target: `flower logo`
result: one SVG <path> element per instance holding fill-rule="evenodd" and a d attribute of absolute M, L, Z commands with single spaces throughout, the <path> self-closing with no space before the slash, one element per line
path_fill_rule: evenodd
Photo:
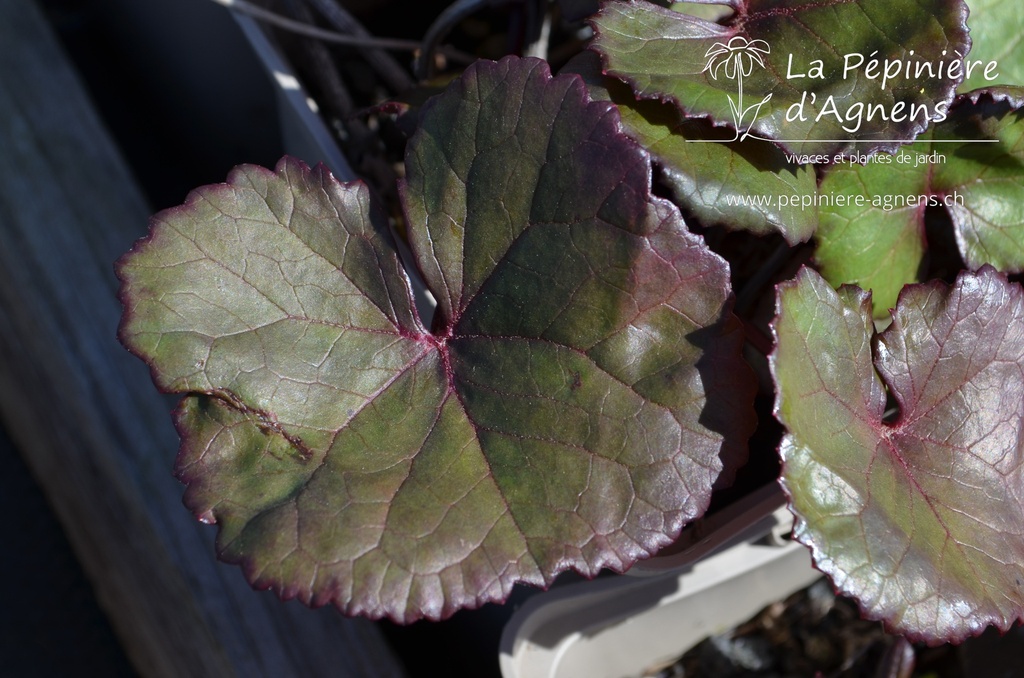
<path fill-rule="evenodd" d="M 704 55 L 708 62 L 702 72 L 709 72 L 712 79 L 718 80 L 719 71 L 724 71 L 725 78 L 737 80 L 738 86 L 738 96 L 735 102 L 730 95 L 729 100 L 735 124 L 738 139 L 742 127 L 743 119 L 748 112 L 754 112 L 750 125 L 756 120 L 762 106 L 771 99 L 772 93 L 767 94 L 759 103 L 743 108 L 743 78 L 752 74 L 755 62 L 761 68 L 765 67 L 762 55 L 770 54 L 770 45 L 761 39 L 749 40 L 742 36 L 733 36 L 728 43 L 715 42 Z M 744 140 L 749 134 L 749 127 L 743 136 Z"/>

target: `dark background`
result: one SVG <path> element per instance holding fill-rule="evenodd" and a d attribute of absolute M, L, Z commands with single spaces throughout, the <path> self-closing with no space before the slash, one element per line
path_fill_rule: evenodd
<path fill-rule="evenodd" d="M 281 154 L 273 93 L 267 78 L 227 12 L 206 0 L 40 0 L 36 3 L 43 9 L 154 210 L 180 203 L 190 187 L 223 180 L 231 166 L 240 162 L 271 164 Z M 135 675 L 107 622 L 56 518 L 5 431 L 0 431 L 0 513 L 5 519 L 3 555 L 0 562 L 0 675 L 5 677 L 92 676 L 114 677 Z"/>

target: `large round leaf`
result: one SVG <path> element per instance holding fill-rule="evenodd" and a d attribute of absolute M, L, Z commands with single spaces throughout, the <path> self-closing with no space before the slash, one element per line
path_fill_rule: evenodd
<path fill-rule="evenodd" d="M 961 0 L 850 0 L 846 2 L 819 2 L 815 0 L 737 0 L 725 3 L 735 8 L 735 15 L 721 25 L 639 0 L 605 2 L 595 20 L 595 48 L 603 55 L 609 74 L 629 81 L 638 97 L 671 100 L 688 116 L 705 118 L 776 141 L 799 154 L 830 154 L 840 151 L 896 150 L 900 140 L 912 140 L 950 101 L 963 72 L 946 78 L 948 64 L 970 48 L 966 28 L 966 6 Z M 917 63 L 930 62 L 932 77 L 917 74 Z M 907 78 L 907 63 L 914 69 Z"/>
<path fill-rule="evenodd" d="M 830 576 L 839 590 L 858 599 L 868 617 L 884 620 L 890 629 L 932 643 L 961 640 L 992 623 L 1004 631 L 1024 614 L 1024 292 L 989 266 L 978 273 L 963 273 L 951 288 L 941 283 L 907 287 L 901 296 L 890 327 L 873 343 L 870 296 L 856 287 L 843 287 L 837 292 L 815 272 L 805 268 L 794 282 L 781 286 L 774 329 L 778 344 L 771 361 L 777 389 L 777 415 L 789 430 L 782 443 L 783 482 L 797 518 L 796 537 L 811 548 L 817 566 Z M 900 409 L 894 422 L 886 418 L 887 389 Z"/>
<path fill-rule="evenodd" d="M 447 616 L 459 608 L 505 598 L 516 580 L 545 585 L 567 567 L 592 576 L 602 567 L 622 570 L 671 541 L 685 522 L 703 513 L 724 457 L 743 449 L 752 424 L 750 376 L 738 357 L 742 338 L 728 309 L 728 267 L 685 228 L 675 207 L 650 195 L 649 158 L 621 133 L 613 107 L 589 100 L 579 78 L 551 78 L 543 61 L 510 59 L 476 65 L 422 111 L 422 127 L 409 143 L 403 197 L 414 259 L 440 305 L 433 333 L 423 327 L 413 308 L 409 285 L 380 211 L 371 206 L 365 186 L 339 184 L 324 170 L 285 159 L 274 172 L 248 166 L 234 170 L 226 184 L 196 190 L 184 205 L 157 215 L 150 235 L 119 263 L 126 313 L 121 335 L 127 346 L 150 363 L 162 388 L 189 394 L 176 415 L 182 440 L 177 472 L 189 486 L 185 501 L 201 518 L 221 525 L 217 548 L 226 560 L 242 563 L 252 583 L 313 604 L 333 603 L 346 612 L 406 621 Z"/>

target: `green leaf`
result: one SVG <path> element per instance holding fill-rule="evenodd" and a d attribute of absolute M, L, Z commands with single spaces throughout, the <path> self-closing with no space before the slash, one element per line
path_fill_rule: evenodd
<path fill-rule="evenodd" d="M 812 270 L 804 268 L 795 281 L 780 286 L 774 331 L 778 346 L 771 362 L 777 389 L 776 414 L 789 431 L 782 442 L 783 482 L 797 518 L 795 537 L 811 549 L 817 567 L 829 575 L 838 590 L 857 599 L 868 617 L 883 620 L 890 630 L 932 643 L 958 642 L 992 624 L 1005 631 L 1024 614 L 1024 452 L 1020 442 L 1024 424 L 1024 292 L 989 266 L 976 273 L 963 273 L 951 287 L 938 283 L 908 287 L 901 296 L 890 327 L 878 337 L 874 350 L 869 293 L 847 286 L 837 292 Z M 898 418 L 891 424 L 885 414 L 887 388 L 899 407 Z"/>
<path fill-rule="evenodd" d="M 518 580 L 545 586 L 569 567 L 591 577 L 604 567 L 620 571 L 671 541 L 684 523 L 703 513 L 724 459 L 741 454 L 753 425 L 751 376 L 739 357 L 743 336 L 729 310 L 728 266 L 686 229 L 672 204 L 650 196 L 650 160 L 621 131 L 612 106 L 589 101 L 579 78 L 551 78 L 543 61 L 510 59 L 476 64 L 422 110 L 421 127 L 409 143 L 403 196 L 413 257 L 439 304 L 432 332 L 423 327 L 412 305 L 408 280 L 382 216 L 361 184 L 340 184 L 326 171 L 285 158 L 274 172 L 252 167 L 237 168 L 226 184 L 198 189 L 183 206 L 158 214 L 150 234 L 118 265 L 126 311 L 120 336 L 129 348 L 149 362 L 162 389 L 188 394 L 175 416 L 183 440 L 176 471 L 187 484 L 186 502 L 204 521 L 219 523 L 218 550 L 225 560 L 241 563 L 252 584 L 315 605 L 333 603 L 346 612 L 407 622 L 504 599 Z"/>
<path fill-rule="evenodd" d="M 970 0 L 968 23 L 973 43 L 966 60 L 971 63 L 972 71 L 959 88 L 962 93 L 999 84 L 1019 86 L 1024 85 L 1024 13 L 1020 12 L 1019 4 L 1011 0 Z M 986 77 L 985 71 L 993 61 L 995 65 Z"/>
<path fill-rule="evenodd" d="M 864 166 L 846 162 L 831 169 L 820 186 L 822 199 L 816 259 L 824 276 L 835 286 L 852 282 L 873 291 L 876 317 L 884 317 L 904 285 L 917 280 L 926 249 L 924 234 L 926 207 L 945 207 L 951 216 L 960 253 L 971 269 L 988 263 L 1005 272 L 1024 272 L 1024 111 L 1019 107 L 1024 99 L 1024 88 L 1002 88 L 975 92 L 957 102 L 948 118 L 894 156 L 875 156 Z"/>
<path fill-rule="evenodd" d="M 721 25 L 638 0 L 606 2 L 595 19 L 595 48 L 603 55 L 608 74 L 627 80 L 640 98 L 672 100 L 687 117 L 708 117 L 717 125 L 731 125 L 742 139 L 746 130 L 803 154 L 828 154 L 856 149 L 867 154 L 876 149 L 896 150 L 900 140 L 911 140 L 950 103 L 959 77 L 945 77 L 948 64 L 967 52 L 966 5 L 958 0 L 851 0 L 847 2 L 811 2 L 807 0 L 735 0 L 736 15 Z M 937 77 L 906 75 L 906 65 L 929 61 Z M 854 146 L 852 140 L 871 142 Z"/>
<path fill-rule="evenodd" d="M 761 235 L 778 232 L 791 244 L 807 241 L 813 234 L 818 219 L 813 199 L 818 190 L 813 166 L 791 163 L 775 144 L 759 141 L 729 142 L 728 132 L 710 125 L 707 121 L 685 118 L 670 104 L 647 100 L 637 100 L 623 82 L 602 76 L 597 55 L 588 51 L 573 59 L 565 70 L 583 75 L 593 99 L 613 101 L 619 109 L 626 132 L 652 154 L 663 170 L 662 179 L 671 189 L 675 200 L 707 225 L 720 225 L 731 230 L 742 230 Z M 785 204 L 780 205 L 779 196 L 785 196 Z"/>

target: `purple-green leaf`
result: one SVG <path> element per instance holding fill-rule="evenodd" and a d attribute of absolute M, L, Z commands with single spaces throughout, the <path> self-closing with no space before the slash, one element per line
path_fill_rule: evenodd
<path fill-rule="evenodd" d="M 197 189 L 182 206 L 156 216 L 151 234 L 119 263 L 126 309 L 121 340 L 150 364 L 161 388 L 187 394 L 175 417 L 183 440 L 176 471 L 187 484 L 186 502 L 203 520 L 219 524 L 218 549 L 224 559 L 242 564 L 252 584 L 315 605 L 332 603 L 348 613 L 410 621 L 504 599 L 516 581 L 545 585 L 569 567 L 591 577 L 604 567 L 621 571 L 670 542 L 684 523 L 704 512 L 724 458 L 738 456 L 753 425 L 751 376 L 738 356 L 743 336 L 729 310 L 728 266 L 685 228 L 673 205 L 651 196 L 649 159 L 623 134 L 610 104 L 590 101 L 579 78 L 552 78 L 543 61 L 510 59 L 476 64 L 422 111 L 421 128 L 410 141 L 402 194 L 414 260 L 439 304 L 432 331 L 422 326 L 385 220 L 360 184 L 340 184 L 325 170 L 285 159 L 274 172 L 249 166 L 234 170 L 226 184 Z"/>
<path fill-rule="evenodd" d="M 778 344 L 771 363 L 777 388 L 776 414 L 789 430 L 782 443 L 783 482 L 798 520 L 794 535 L 811 549 L 817 567 L 830 576 L 837 589 L 857 599 L 868 617 L 883 620 L 891 630 L 928 643 L 958 642 L 992 624 L 1005 631 L 1024 614 L 1024 291 L 989 266 L 976 273 L 963 273 L 951 287 L 941 283 L 908 286 L 901 295 L 890 328 L 874 339 L 870 295 L 850 285 L 836 291 L 810 268 L 780 287 L 774 331 Z M 899 408 L 895 420 L 886 412 L 887 390 Z"/>
<path fill-rule="evenodd" d="M 930 206 L 946 209 L 951 217 L 960 254 L 972 270 L 987 263 L 1008 274 L 1024 271 L 1024 108 L 1024 88 L 997 88 L 974 92 L 959 99 L 946 119 L 894 156 L 876 156 L 865 166 L 847 163 L 832 168 L 821 183 L 822 202 L 816 259 L 824 276 L 836 286 L 850 282 L 872 290 L 876 317 L 886 316 L 904 285 L 916 281 L 927 248 L 924 236 L 926 210 Z"/>
<path fill-rule="evenodd" d="M 812 207 L 817 188 L 813 166 L 792 163 L 782 150 L 768 142 L 749 139 L 743 142 L 729 141 L 729 131 L 713 127 L 708 121 L 683 117 L 674 106 L 661 102 L 636 99 L 624 83 L 602 75 L 597 55 L 588 50 L 571 61 L 567 68 L 584 76 L 593 99 L 612 100 L 619 109 L 626 132 L 646 149 L 661 166 L 663 182 L 672 190 L 674 199 L 706 225 L 720 225 L 731 230 L 742 230 L 761 235 L 778 232 L 791 244 L 808 241 L 815 232 L 818 212 Z"/>
<path fill-rule="evenodd" d="M 627 80 L 639 97 L 673 101 L 687 117 L 707 117 L 740 133 L 770 139 L 800 154 L 828 154 L 844 151 L 896 150 L 901 140 L 911 140 L 950 103 L 963 69 L 948 76 L 948 65 L 970 48 L 966 27 L 966 6 L 961 0 L 857 0 L 821 2 L 805 0 L 737 0 L 728 3 L 736 13 L 722 23 L 715 23 L 639 0 L 605 2 L 595 20 L 595 48 L 603 55 L 608 74 Z M 907 63 L 915 70 L 920 62 L 931 62 L 931 75 L 906 74 Z"/>

